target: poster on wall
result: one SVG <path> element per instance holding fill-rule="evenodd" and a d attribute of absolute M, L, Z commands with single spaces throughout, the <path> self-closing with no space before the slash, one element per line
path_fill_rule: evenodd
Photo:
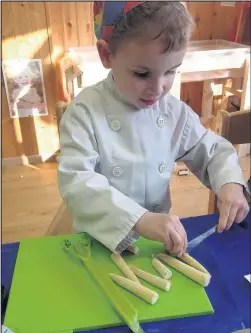
<path fill-rule="evenodd" d="M 42 65 L 41 59 L 16 59 L 14 60 L 6 60 L 2 61 L 2 68 L 10 115 L 11 118 L 31 117 L 38 116 L 44 116 L 48 115 L 48 109 L 46 99 L 44 84 Z"/>

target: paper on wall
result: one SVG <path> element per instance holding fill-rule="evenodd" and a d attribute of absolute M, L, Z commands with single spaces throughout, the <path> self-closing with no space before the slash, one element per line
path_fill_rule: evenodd
<path fill-rule="evenodd" d="M 10 115 L 11 118 L 31 117 L 38 116 L 48 116 L 48 108 L 46 98 L 42 65 L 41 59 L 13 59 L 11 60 L 6 60 L 2 61 L 3 74 Z"/>

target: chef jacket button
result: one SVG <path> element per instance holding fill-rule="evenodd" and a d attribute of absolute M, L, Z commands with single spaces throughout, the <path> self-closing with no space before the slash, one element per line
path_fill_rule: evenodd
<path fill-rule="evenodd" d="M 113 175 L 117 177 L 121 176 L 123 174 L 123 170 L 119 167 L 114 167 L 113 170 Z"/>
<path fill-rule="evenodd" d="M 157 205 L 153 207 L 153 212 L 157 213 L 161 213 L 163 211 L 163 207 L 161 205 Z"/>
<path fill-rule="evenodd" d="M 162 117 L 158 117 L 157 120 L 157 125 L 161 128 L 163 128 L 165 125 L 165 119 Z"/>
<path fill-rule="evenodd" d="M 162 173 L 166 172 L 167 170 L 167 165 L 165 164 L 161 164 L 159 167 L 159 172 Z"/>
<path fill-rule="evenodd" d="M 116 131 L 120 130 L 121 126 L 121 125 L 120 121 L 115 119 L 116 120 L 112 120 L 111 123 L 111 128 L 115 131 Z"/>

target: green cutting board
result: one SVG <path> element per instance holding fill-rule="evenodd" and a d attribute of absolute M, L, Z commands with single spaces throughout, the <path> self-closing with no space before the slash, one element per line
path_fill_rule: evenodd
<path fill-rule="evenodd" d="M 4 324 L 15 332 L 22 333 L 46 333 L 68 330 L 76 331 L 121 325 L 122 321 L 110 304 L 102 290 L 91 277 L 82 263 L 62 250 L 61 243 L 65 236 L 56 236 L 33 239 L 26 239 L 21 241 L 18 253 Z M 141 283 L 158 292 L 160 297 L 156 305 L 150 305 L 122 288 L 118 287 L 134 306 L 138 310 L 140 322 L 152 321 L 213 313 L 213 309 L 204 288 L 171 268 L 173 275 L 171 282 L 171 288 L 168 292 L 162 291 L 145 282 Z M 138 267 L 156 274 L 151 262 L 153 254 L 163 251 L 163 244 L 142 239 L 136 243 L 140 250 L 138 255 L 129 254 L 125 257 L 125 261 Z M 116 273 L 122 274 L 110 258 L 111 252 L 99 243 L 93 240 L 92 255 L 99 263 L 100 274 Z M 70 239 L 80 239 L 80 235 L 74 235 L 66 236 Z"/>

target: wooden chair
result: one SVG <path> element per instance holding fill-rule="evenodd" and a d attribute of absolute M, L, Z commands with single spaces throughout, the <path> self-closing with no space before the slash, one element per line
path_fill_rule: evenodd
<path fill-rule="evenodd" d="M 60 101 L 56 103 L 56 113 L 57 121 L 58 131 L 60 134 L 60 122 L 63 115 L 67 108 L 68 104 L 68 103 L 61 101 Z"/>
<path fill-rule="evenodd" d="M 83 74 L 75 62 L 66 54 L 64 57 L 59 60 L 56 64 L 56 72 L 58 92 L 59 96 L 59 100 L 69 103 L 84 87 L 83 78 Z"/>
<path fill-rule="evenodd" d="M 226 80 L 225 84 L 223 85 L 222 96 L 222 101 L 229 97 L 227 96 L 232 96 L 237 97 L 238 100 L 239 98 L 239 110 L 245 110 L 250 108 L 251 107 L 250 102 L 250 63 L 249 59 L 246 59 L 244 66 L 244 75 L 242 81 L 239 77 L 239 79 L 232 79 L 232 83 L 230 87 L 229 84 L 229 80 Z M 240 146 L 236 146 L 237 154 L 238 152 L 239 157 L 242 157 L 248 155 L 250 151 L 250 144 L 244 144 Z M 221 105 L 221 109 L 225 109 L 225 107 Z"/>
<path fill-rule="evenodd" d="M 245 144 L 251 142 L 251 110 L 238 111 L 230 113 L 224 110 L 220 110 L 217 114 L 216 125 L 216 134 L 220 135 L 229 141 L 234 145 Z M 210 190 L 209 199 L 208 214 L 218 213 L 217 202 L 217 196 Z"/>
<path fill-rule="evenodd" d="M 75 64 L 70 58 L 66 56 L 61 59 L 57 64 L 56 68 L 57 72 L 57 78 L 59 90 L 59 95 L 60 101 L 56 103 L 56 111 L 58 130 L 60 135 L 60 122 L 63 115 L 66 110 L 68 105 L 73 98 L 83 89 L 82 84 L 82 73 Z M 68 234 L 72 233 L 72 218 L 71 214 L 67 209 L 63 201 L 62 202 L 51 223 L 46 233 L 47 236 L 53 236 L 61 234 Z"/>
<path fill-rule="evenodd" d="M 46 233 L 46 236 L 54 236 L 62 234 L 71 234 L 72 232 L 72 218 L 71 214 L 67 209 L 63 201 L 62 202 L 51 223 Z M 60 133 L 60 122 L 63 114 L 66 110 L 68 105 L 68 103 L 61 101 L 59 101 L 56 105 L 57 124 L 59 133 Z"/>
<path fill-rule="evenodd" d="M 72 232 L 72 216 L 71 214 L 66 207 L 63 201 L 62 202 L 51 223 L 46 233 L 46 236 L 54 236 L 62 234 L 71 234 Z"/>
<path fill-rule="evenodd" d="M 83 74 L 75 62 L 66 54 L 64 57 L 59 60 L 56 64 L 56 73 L 58 90 L 59 98 L 59 102 L 56 103 L 56 112 L 58 129 L 59 131 L 59 126 L 62 116 L 71 100 L 77 96 L 80 91 L 84 88 L 83 78 Z"/>

